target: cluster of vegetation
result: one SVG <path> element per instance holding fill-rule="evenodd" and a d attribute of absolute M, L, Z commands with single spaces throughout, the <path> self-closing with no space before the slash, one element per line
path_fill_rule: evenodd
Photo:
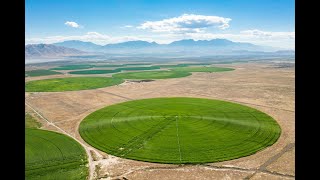
<path fill-rule="evenodd" d="M 281 131 L 280 127 L 273 118 L 264 113 L 252 108 L 238 104 L 223 101 L 194 98 L 153 98 L 126 102 L 105 107 L 89 115 L 81 122 L 79 130 L 81 137 L 89 144 L 101 150 L 116 156 L 132 159 L 152 162 L 167 163 L 202 163 L 215 162 L 234 159 L 253 154 L 273 144 L 279 138 Z"/>

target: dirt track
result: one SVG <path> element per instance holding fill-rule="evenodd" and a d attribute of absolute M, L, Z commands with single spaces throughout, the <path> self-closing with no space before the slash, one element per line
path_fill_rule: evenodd
<path fill-rule="evenodd" d="M 253 155 L 234 160 L 217 163 L 212 163 L 194 166 L 186 166 L 170 165 L 142 162 L 118 158 L 96 150 L 96 160 L 91 162 L 91 167 L 99 167 L 98 173 L 94 173 L 94 178 L 103 179 L 120 179 L 124 177 L 128 179 L 222 179 L 295 179 L 295 118 L 295 92 L 294 83 L 295 75 L 294 68 L 273 68 L 269 65 L 263 64 L 238 64 L 236 65 L 228 65 L 228 67 L 235 67 L 237 70 L 220 73 L 195 73 L 191 76 L 183 78 L 160 80 L 150 82 L 134 83 L 127 83 L 116 86 L 90 90 L 49 93 L 26 93 L 26 102 L 30 105 L 49 121 L 80 141 L 86 146 L 91 147 L 81 139 L 77 130 L 79 124 L 83 118 L 92 112 L 105 106 L 134 99 L 150 98 L 155 97 L 172 97 L 177 96 L 198 97 L 227 100 L 232 101 L 256 108 L 270 115 L 277 120 L 282 129 L 282 134 L 278 141 L 270 147 Z M 43 128 L 58 131 L 58 129 L 44 121 L 45 125 Z M 25 110 L 31 111 L 30 107 Z"/>

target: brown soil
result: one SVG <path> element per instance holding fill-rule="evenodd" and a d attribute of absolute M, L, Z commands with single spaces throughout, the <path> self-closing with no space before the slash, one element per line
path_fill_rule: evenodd
<path fill-rule="evenodd" d="M 88 149 L 93 150 L 96 154 L 95 161 L 91 161 L 91 167 L 100 166 L 99 172 L 92 175 L 92 179 L 100 178 L 105 179 L 215 179 L 295 179 L 295 156 L 294 152 L 295 142 L 295 73 L 294 68 L 276 68 L 267 64 L 252 64 L 231 64 L 221 66 L 234 67 L 235 71 L 216 73 L 195 73 L 191 76 L 182 78 L 158 80 L 150 82 L 130 83 L 125 83 L 115 86 L 91 90 L 47 93 L 26 93 L 26 102 L 48 120 L 82 143 Z M 275 118 L 282 128 L 282 133 L 278 141 L 273 145 L 253 155 L 229 161 L 190 166 L 183 166 L 149 163 L 118 158 L 107 154 L 93 148 L 82 140 L 78 132 L 78 126 L 82 119 L 89 114 L 105 106 L 134 99 L 138 99 L 158 97 L 197 97 L 226 100 L 253 107 L 266 113 Z M 43 128 L 60 132 L 62 131 L 47 123 Z M 32 77 L 25 80 L 40 79 L 44 77 Z"/>

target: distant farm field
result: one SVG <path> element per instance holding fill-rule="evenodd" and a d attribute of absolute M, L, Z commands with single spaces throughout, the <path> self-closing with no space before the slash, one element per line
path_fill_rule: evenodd
<path fill-rule="evenodd" d="M 182 72 L 176 71 L 147 71 L 143 72 L 128 72 L 115 74 L 112 76 L 116 78 L 127 79 L 159 79 L 176 78 L 185 77 L 191 75 L 191 74 L 192 73 L 180 71 Z"/>
<path fill-rule="evenodd" d="M 119 68 L 116 70 L 125 71 L 134 71 L 145 70 L 149 70 L 160 69 L 160 67 L 156 66 L 151 66 L 149 67 L 127 67 Z"/>
<path fill-rule="evenodd" d="M 89 70 L 73 71 L 69 72 L 69 74 L 104 74 L 115 73 L 123 71 L 133 71 L 150 70 L 159 69 L 161 68 L 156 66 L 153 66 L 149 67 L 120 67 L 115 69 L 109 70 L 100 69 L 94 70 Z"/>
<path fill-rule="evenodd" d="M 25 71 L 25 77 L 29 77 L 40 76 L 44 76 L 51 75 L 62 74 L 62 73 L 50 70 L 45 70 L 43 69 L 39 70 L 41 69 L 37 70 Z"/>
<path fill-rule="evenodd" d="M 106 68 L 113 67 L 122 67 L 126 65 L 122 64 L 103 64 L 101 65 L 95 65 L 95 67 L 100 68 L 101 68 L 108 67 Z"/>
<path fill-rule="evenodd" d="M 49 69 L 52 70 L 68 70 L 83 69 L 87 69 L 95 67 L 93 66 L 95 65 L 84 64 L 80 64 L 78 65 L 69 65 L 61 66 L 54 68 Z"/>
<path fill-rule="evenodd" d="M 174 68 L 175 71 L 179 71 L 194 72 L 216 72 L 231 71 L 235 69 L 231 68 L 217 67 L 216 67 L 181 67 L 177 68 Z"/>
<path fill-rule="evenodd" d="M 96 111 L 86 117 L 81 123 L 79 129 L 80 135 L 86 142 L 95 147 L 110 154 L 120 157 L 131 159 L 151 162 L 180 164 L 197 163 L 205 163 L 229 160 L 246 156 L 253 154 L 275 143 L 279 137 L 281 132 L 280 127 L 274 119 L 265 113 L 249 107 L 225 101 L 195 98 L 155 98 L 151 99 L 146 99 L 130 101 L 109 106 Z"/>
<path fill-rule="evenodd" d="M 26 82 L 25 89 L 26 92 L 52 92 L 67 91 L 84 90 L 89 89 L 93 89 L 110 86 L 119 84 L 123 82 L 123 80 L 121 79 L 105 77 L 72 77 L 70 78 L 59 78 L 40 80 Z"/>
<path fill-rule="evenodd" d="M 56 179 L 85 180 L 88 175 L 88 168 L 86 167 L 87 161 L 87 156 L 85 151 L 81 145 L 77 142 L 71 138 L 62 134 L 57 133 L 43 130 L 35 129 L 30 129 L 26 128 L 25 135 L 25 175 L 26 179 L 31 180 Z"/>
<path fill-rule="evenodd" d="M 103 74 L 116 73 L 121 71 L 117 69 L 113 70 L 89 70 L 73 71 L 69 72 L 69 74 Z"/>

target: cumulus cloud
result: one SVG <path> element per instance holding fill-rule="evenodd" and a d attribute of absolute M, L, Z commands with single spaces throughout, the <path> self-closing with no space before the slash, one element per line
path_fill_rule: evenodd
<path fill-rule="evenodd" d="M 75 28 L 79 28 L 80 27 L 78 23 L 70 21 L 66 21 L 64 24 L 71 27 Z"/>
<path fill-rule="evenodd" d="M 203 32 L 205 28 L 212 27 L 216 27 L 220 29 L 225 29 L 229 27 L 229 21 L 231 21 L 231 19 L 217 16 L 207 16 L 203 15 L 187 14 L 180 15 L 182 16 L 166 19 L 164 19 L 160 21 L 147 21 L 143 23 L 139 26 L 137 28 L 139 29 L 143 29 L 150 30 L 154 32 L 162 32 L 177 33 L 198 32 Z"/>

